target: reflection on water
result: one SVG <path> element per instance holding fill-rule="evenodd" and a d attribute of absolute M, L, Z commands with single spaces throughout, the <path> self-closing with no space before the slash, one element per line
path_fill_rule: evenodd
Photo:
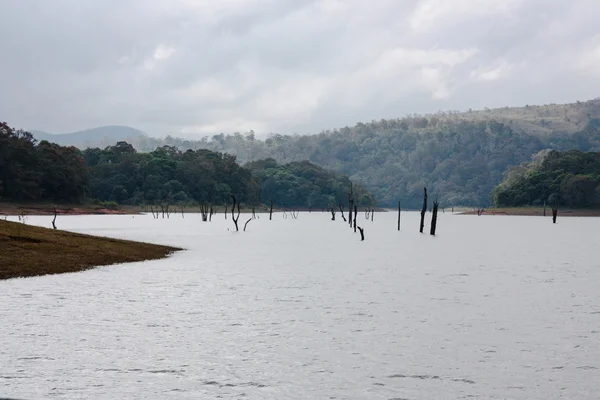
<path fill-rule="evenodd" d="M 191 399 L 232 398 L 265 399 L 447 399 L 472 398 L 525 399 L 598 399 L 600 393 L 600 266 L 596 255 L 600 242 L 600 218 L 561 218 L 556 226 L 543 218 L 439 215 L 438 236 L 418 235 L 418 213 L 405 213 L 402 232 L 397 232 L 395 214 L 377 214 L 373 223 L 358 215 L 367 239 L 363 242 L 341 221 L 331 221 L 326 213 L 301 214 L 297 220 L 276 216 L 249 222 L 247 232 L 231 232 L 233 224 L 218 214 L 211 223 L 202 223 L 200 215 L 155 220 L 147 216 L 83 216 L 58 218 L 59 229 L 174 245 L 189 249 L 164 260 L 99 268 L 81 273 L 0 281 L 0 395 L 22 398 Z M 29 217 L 28 223 L 50 226 L 49 217 Z"/>

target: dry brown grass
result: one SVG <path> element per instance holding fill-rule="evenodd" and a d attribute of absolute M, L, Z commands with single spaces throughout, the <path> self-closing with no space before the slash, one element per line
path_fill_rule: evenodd
<path fill-rule="evenodd" d="M 181 249 L 165 246 L 99 237 L 37 227 L 15 222 L 0 221 L 0 279 L 82 271 L 97 266 L 164 258 L 173 252 Z"/>

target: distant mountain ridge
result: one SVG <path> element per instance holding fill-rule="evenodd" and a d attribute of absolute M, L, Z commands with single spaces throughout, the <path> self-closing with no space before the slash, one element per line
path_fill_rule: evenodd
<path fill-rule="evenodd" d="M 98 147 L 104 147 L 112 145 L 120 141 L 128 141 L 132 142 L 148 135 L 142 131 L 126 126 L 110 125 L 108 126 L 103 126 L 65 134 L 52 134 L 47 132 L 35 130 L 31 132 L 38 141 L 46 140 L 64 146 L 74 146 L 79 148 Z"/>

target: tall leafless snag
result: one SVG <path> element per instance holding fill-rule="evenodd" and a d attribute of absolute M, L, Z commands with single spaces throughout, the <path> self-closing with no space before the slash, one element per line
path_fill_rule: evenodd
<path fill-rule="evenodd" d="M 398 211 L 397 226 L 397 230 L 400 231 L 401 221 L 401 202 L 399 199 L 398 204 Z"/>
<path fill-rule="evenodd" d="M 214 213 L 213 205 L 211 203 L 210 207 L 209 218 L 209 222 L 213 221 L 212 220 L 212 216 Z"/>
<path fill-rule="evenodd" d="M 352 229 L 352 213 L 354 200 L 353 197 L 353 185 L 351 181 L 350 186 L 350 190 L 348 194 L 349 198 L 349 225 Z"/>
<path fill-rule="evenodd" d="M 55 222 L 57 217 L 57 208 L 55 205 L 54 210 L 54 217 L 52 221 L 52 225 L 55 230 L 57 229 Z"/>
<path fill-rule="evenodd" d="M 233 200 L 233 204 L 231 212 L 231 216 L 235 226 L 237 232 L 238 230 L 239 232 L 238 223 L 238 222 L 240 214 L 240 207 L 239 202 L 238 204 L 234 195 L 231 195 L 231 196 Z M 236 206 L 237 203 L 237 218 L 234 213 Z"/>
<path fill-rule="evenodd" d="M 364 229 L 362 227 L 358 226 L 357 227 L 360 233 L 361 237 L 361 241 L 364 241 Z"/>
<path fill-rule="evenodd" d="M 339 208 L 342 218 L 345 221 L 343 222 L 347 222 L 347 220 L 344 215 L 344 208 L 342 204 L 339 204 Z M 333 209 L 332 207 L 332 211 L 333 213 Z"/>
<path fill-rule="evenodd" d="M 270 205 L 269 220 L 272 220 L 273 206 L 273 201 L 271 197 L 270 200 Z"/>
<path fill-rule="evenodd" d="M 226 221 L 227 219 L 227 211 L 228 209 L 227 204 L 228 203 L 224 202 L 224 216 Z"/>
<path fill-rule="evenodd" d="M 427 190 L 428 189 L 424 188 L 424 197 L 423 204 L 421 212 L 420 227 L 420 233 L 423 233 L 424 225 L 424 221 L 425 215 L 427 208 Z"/>
<path fill-rule="evenodd" d="M 330 210 L 332 215 L 332 216 L 331 220 L 334 221 L 335 221 L 335 217 L 336 215 L 335 211 L 333 207 L 332 206 Z M 343 213 L 342 216 L 343 218 Z"/>
<path fill-rule="evenodd" d="M 555 225 L 557 217 L 558 213 L 558 200 L 555 196 L 554 201 L 554 203 L 552 207 L 552 216 L 553 222 Z"/>
<path fill-rule="evenodd" d="M 353 223 L 354 231 L 356 234 L 357 227 L 356 223 L 357 217 L 357 207 L 355 204 L 354 209 L 354 218 Z"/>
<path fill-rule="evenodd" d="M 435 235 L 437 223 L 438 206 L 439 206 L 437 199 L 433 204 L 432 217 L 430 229 L 430 235 Z"/>

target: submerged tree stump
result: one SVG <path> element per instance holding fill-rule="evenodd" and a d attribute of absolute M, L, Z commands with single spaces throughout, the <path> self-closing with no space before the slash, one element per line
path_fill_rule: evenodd
<path fill-rule="evenodd" d="M 270 207 L 269 220 L 272 220 L 273 206 L 273 201 L 271 197 L 270 200 Z"/>
<path fill-rule="evenodd" d="M 361 241 L 364 241 L 364 229 L 362 227 L 358 226 L 357 227 L 360 233 L 361 237 Z"/>
<path fill-rule="evenodd" d="M 424 225 L 424 221 L 425 215 L 427 208 L 427 190 L 428 189 L 424 188 L 424 197 L 423 204 L 421 212 L 420 227 L 420 233 L 423 233 Z"/>
<path fill-rule="evenodd" d="M 558 201 L 556 197 L 554 200 L 554 203 L 552 207 L 552 215 L 553 223 L 555 224 L 557 219 L 558 211 Z"/>
<path fill-rule="evenodd" d="M 331 220 L 334 221 L 335 221 L 336 214 L 334 209 L 332 206 L 330 210 L 332 215 L 332 216 Z M 343 217 L 343 214 L 342 215 Z"/>

